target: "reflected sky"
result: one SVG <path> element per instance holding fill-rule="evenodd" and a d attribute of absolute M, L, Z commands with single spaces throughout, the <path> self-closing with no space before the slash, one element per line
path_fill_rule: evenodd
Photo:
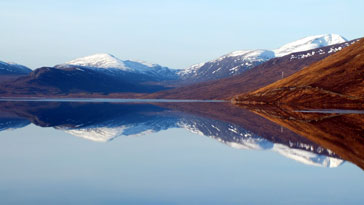
<path fill-rule="evenodd" d="M 269 204 L 273 201 L 282 204 L 359 204 L 363 199 L 361 192 L 364 180 L 362 169 L 351 163 L 344 163 L 340 156 L 325 148 L 259 116 L 243 109 L 228 106 L 224 108 L 226 113 L 241 111 L 237 116 L 246 116 L 247 121 L 223 117 L 218 108 L 212 109 L 207 104 L 203 108 L 195 106 L 177 107 L 173 105 L 147 105 L 93 104 L 53 103 L 47 104 L 25 103 L 1 103 L 0 161 L 2 165 L 0 172 L 0 200 L 2 204 L 15 203 L 38 204 L 63 204 L 67 203 L 76 204 L 199 204 L 203 203 L 220 204 Z M 111 138 L 100 140 L 85 137 L 91 130 L 117 129 Z M 322 160 L 330 158 L 340 163 L 334 168 L 326 168 L 330 163 L 323 167 Z M 296 157 L 305 157 L 316 164 L 304 163 Z M 209 116 L 203 114 L 204 109 L 208 110 Z M 102 137 L 103 132 L 99 131 L 96 136 Z M 84 131 L 81 135 L 72 131 Z"/>

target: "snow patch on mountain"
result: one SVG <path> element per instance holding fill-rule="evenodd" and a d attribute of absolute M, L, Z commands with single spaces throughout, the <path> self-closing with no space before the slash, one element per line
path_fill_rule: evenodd
<path fill-rule="evenodd" d="M 292 53 L 304 51 L 323 47 L 332 45 L 346 42 L 348 40 L 343 37 L 339 35 L 335 34 L 324 34 L 322 35 L 318 35 L 306 37 L 301 39 L 284 45 L 279 48 L 274 50 L 275 56 L 279 57 L 291 54 Z"/>
<path fill-rule="evenodd" d="M 200 64 L 196 64 L 189 67 L 178 72 L 178 75 L 182 76 L 191 75 L 189 74 L 196 75 L 198 70 L 204 65 L 206 64 L 204 63 L 198 63 Z"/>
<path fill-rule="evenodd" d="M 141 60 L 132 60 L 135 62 L 143 65 L 147 67 L 155 67 L 160 65 L 148 62 Z"/>
<path fill-rule="evenodd" d="M 302 52 L 290 54 L 290 58 L 291 62 L 293 60 L 307 58 L 311 57 L 315 55 L 323 55 L 327 53 L 329 53 L 328 54 L 337 52 L 348 46 L 349 46 L 355 43 L 360 40 L 354 40 L 352 41 L 337 45 L 336 44 L 331 46 L 328 48 L 324 49 L 324 48 L 313 51 Z"/>
<path fill-rule="evenodd" d="M 100 54 L 96 54 L 80 58 L 67 62 L 66 64 L 71 65 L 100 68 L 109 69 L 111 68 L 114 69 L 120 69 L 125 71 L 129 71 L 132 69 L 127 67 L 126 67 L 123 61 L 110 54 L 102 53 Z"/>
<path fill-rule="evenodd" d="M 258 49 L 256 50 L 247 50 L 235 51 L 228 54 L 222 57 L 223 58 L 230 57 L 234 57 L 243 56 L 245 60 L 246 59 L 253 59 L 251 60 L 260 59 L 269 59 L 275 56 L 273 52 L 269 50 Z"/>

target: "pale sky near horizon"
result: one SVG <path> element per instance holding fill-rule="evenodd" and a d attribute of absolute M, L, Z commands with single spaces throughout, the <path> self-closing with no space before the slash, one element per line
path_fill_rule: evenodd
<path fill-rule="evenodd" d="M 161 0 L 148 1 L 144 0 L 135 1 L 127 0 L 123 1 L 109 0 L 101 1 L 87 0 L 36 0 L 32 1 L 20 0 L 0 0 L 0 61 L 20 63 L 33 69 L 42 66 L 51 66 L 96 53 L 110 53 L 122 59 L 141 60 L 174 68 L 182 69 L 194 64 L 213 59 L 222 55 L 236 50 L 253 49 L 274 49 L 284 44 L 306 36 L 330 33 L 337 33 L 350 40 L 364 36 L 363 22 L 364 18 L 364 0 L 305 0 L 297 1 L 279 0 L 271 1 L 265 0 L 247 1 L 187 0 L 183 1 Z"/>

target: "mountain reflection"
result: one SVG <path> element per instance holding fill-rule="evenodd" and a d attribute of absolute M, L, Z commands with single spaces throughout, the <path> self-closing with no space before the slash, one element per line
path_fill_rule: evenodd
<path fill-rule="evenodd" d="M 99 142 L 107 142 L 121 136 L 139 136 L 174 128 L 182 128 L 197 134 L 209 137 L 236 149 L 265 150 L 273 150 L 284 156 L 305 164 L 326 167 L 336 167 L 342 164 L 344 158 L 362 167 L 361 155 L 356 156 L 355 160 L 346 156 L 344 151 L 348 151 L 323 143 L 312 135 L 308 136 L 299 132 L 286 124 L 272 120 L 273 112 L 268 116 L 267 112 L 255 109 L 253 112 L 234 106 L 229 103 L 154 103 L 150 104 L 134 103 L 87 103 L 65 102 L 0 102 L 0 131 L 24 127 L 31 123 L 41 127 L 53 127 L 78 137 Z M 330 129 L 342 129 L 343 126 L 337 124 L 336 126 L 331 126 Z M 277 111 L 274 116 L 278 119 L 284 119 L 278 117 Z M 305 114 L 307 122 L 307 116 L 312 114 Z M 320 119 L 325 117 L 322 113 Z M 314 130 L 314 126 L 308 128 Z M 317 121 L 317 116 L 313 119 Z"/>

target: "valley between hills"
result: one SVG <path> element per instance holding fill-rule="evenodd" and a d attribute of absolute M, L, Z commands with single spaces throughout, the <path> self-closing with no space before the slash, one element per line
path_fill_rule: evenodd
<path fill-rule="evenodd" d="M 80 58 L 52 67 L 43 67 L 32 70 L 20 64 L 0 62 L 0 97 L 60 97 L 75 98 L 79 97 L 88 98 L 132 98 L 155 99 L 199 99 L 204 100 L 217 99 L 230 100 L 235 104 L 252 106 L 259 104 L 301 106 L 316 108 L 361 108 L 364 101 L 364 86 L 363 82 L 364 61 L 363 57 L 364 47 L 364 39 L 348 40 L 336 34 L 327 34 L 323 35 L 311 36 L 284 45 L 274 50 L 266 50 L 262 49 L 235 51 L 210 61 L 194 65 L 185 69 L 174 69 L 156 64 L 152 64 L 140 61 L 121 60 L 110 54 L 97 54 Z"/>

